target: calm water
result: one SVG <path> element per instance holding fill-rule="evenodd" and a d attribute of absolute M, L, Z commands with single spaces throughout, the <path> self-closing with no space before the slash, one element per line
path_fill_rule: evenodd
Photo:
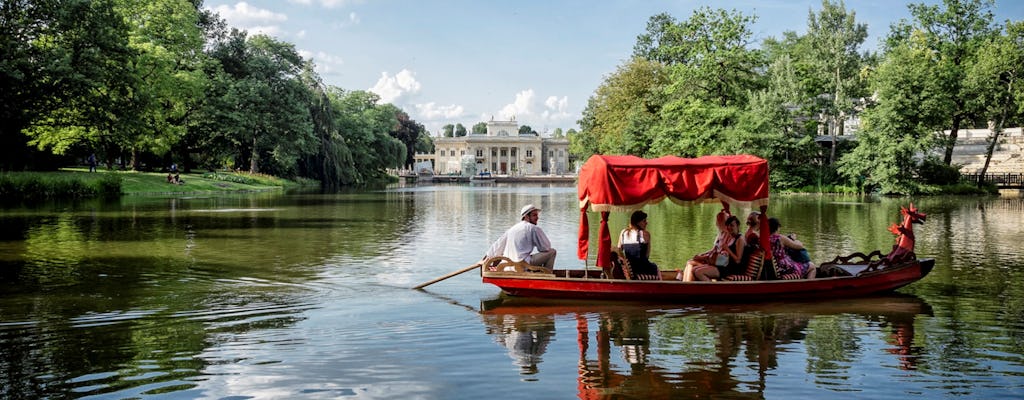
<path fill-rule="evenodd" d="M 895 294 L 858 300 L 808 299 L 803 302 L 722 305 L 554 302 L 507 299 L 470 272 L 417 291 L 407 288 L 474 263 L 501 232 L 517 220 L 517 209 L 530 201 L 543 208 L 540 223 L 560 251 L 558 266 L 583 266 L 574 256 L 578 216 L 574 186 L 492 186 L 423 186 L 340 194 L 257 194 L 190 197 L 127 197 L 113 203 L 83 202 L 0 208 L 0 398 L 398 398 L 402 399 L 737 398 L 834 398 L 901 399 L 922 394 L 928 398 L 1024 399 L 1024 201 L 1019 199 L 927 198 L 914 200 L 929 220 L 917 229 L 917 253 L 937 259 L 933 274 Z M 772 199 L 771 213 L 782 218 L 784 231 L 798 233 L 818 262 L 841 253 L 891 247 L 894 237 L 885 228 L 899 219 L 898 208 L 907 200 L 848 197 L 780 196 Z M 667 202 L 649 208 L 655 262 L 672 269 L 711 244 L 716 205 L 682 208 Z M 619 214 L 611 222 L 616 232 L 627 220 Z"/>

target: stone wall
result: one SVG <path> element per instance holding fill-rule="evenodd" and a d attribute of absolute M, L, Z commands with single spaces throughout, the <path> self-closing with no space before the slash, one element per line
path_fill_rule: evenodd
<path fill-rule="evenodd" d="M 987 139 L 990 132 L 986 129 L 973 129 L 960 132 L 954 152 L 952 162 L 962 166 L 961 173 L 979 173 L 984 165 L 986 152 L 988 144 Z M 987 173 L 1019 173 L 1024 172 L 1024 139 L 1021 128 L 1012 128 L 1006 130 L 994 152 Z"/>

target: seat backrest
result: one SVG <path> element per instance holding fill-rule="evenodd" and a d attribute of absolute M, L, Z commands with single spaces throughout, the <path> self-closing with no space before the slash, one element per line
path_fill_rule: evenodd
<path fill-rule="evenodd" d="M 765 252 L 758 247 L 748 249 L 749 254 L 745 271 L 742 275 L 754 280 L 760 279 L 764 264 Z"/>

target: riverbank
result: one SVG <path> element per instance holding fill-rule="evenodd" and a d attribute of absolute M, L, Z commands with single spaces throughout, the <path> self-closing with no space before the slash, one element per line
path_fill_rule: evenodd
<path fill-rule="evenodd" d="M 29 200 L 44 199 L 106 197 L 125 195 L 164 194 L 281 190 L 286 188 L 317 184 L 315 181 L 299 182 L 266 175 L 230 172 L 179 173 L 180 183 L 169 183 L 167 173 L 158 173 L 127 171 L 104 171 L 90 172 L 85 168 L 66 168 L 58 171 L 46 172 L 8 172 L 0 173 L 0 199 L 25 199 Z"/>

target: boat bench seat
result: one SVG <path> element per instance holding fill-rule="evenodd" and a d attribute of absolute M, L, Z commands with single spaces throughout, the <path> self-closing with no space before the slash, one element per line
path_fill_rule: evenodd
<path fill-rule="evenodd" d="M 506 257 L 494 257 L 485 261 L 485 270 L 493 272 L 526 273 L 554 274 L 552 270 L 542 266 L 537 266 L 529 264 L 524 261 L 513 261 Z"/>
<path fill-rule="evenodd" d="M 762 249 L 758 248 L 759 249 L 753 250 L 748 259 L 746 271 L 742 274 L 727 275 L 722 280 L 731 281 L 750 281 L 757 280 L 760 274 L 764 264 L 764 252 Z"/>

